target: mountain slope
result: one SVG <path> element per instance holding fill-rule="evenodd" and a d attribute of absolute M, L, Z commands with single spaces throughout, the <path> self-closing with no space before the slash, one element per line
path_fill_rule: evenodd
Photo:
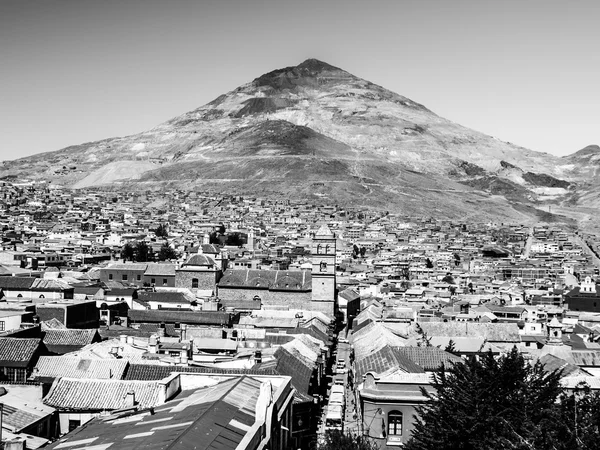
<path fill-rule="evenodd" d="M 587 175 L 579 172 L 580 163 L 525 149 L 469 129 L 438 116 L 422 105 L 321 61 L 310 59 L 299 65 L 269 72 L 197 109 L 178 116 L 144 133 L 85 144 L 5 163 L 0 175 L 27 174 L 77 188 L 106 184 L 119 185 L 126 181 L 127 189 L 157 186 L 166 183 L 179 186 L 275 195 L 317 196 L 332 201 L 404 208 L 415 213 L 523 220 L 536 218 L 541 201 L 559 201 L 570 194 Z"/>

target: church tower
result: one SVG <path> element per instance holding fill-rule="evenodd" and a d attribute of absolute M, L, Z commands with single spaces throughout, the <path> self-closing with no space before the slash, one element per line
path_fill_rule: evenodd
<path fill-rule="evenodd" d="M 336 277 L 335 273 L 336 261 L 336 237 L 326 225 L 323 225 L 316 233 L 313 239 L 311 252 L 312 254 L 312 309 L 321 311 L 331 316 L 335 315 L 336 285 Z"/>

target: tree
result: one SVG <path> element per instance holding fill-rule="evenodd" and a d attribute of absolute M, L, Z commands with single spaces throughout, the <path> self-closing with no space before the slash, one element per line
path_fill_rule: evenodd
<path fill-rule="evenodd" d="M 531 366 L 514 346 L 512 351 L 496 359 L 491 352 L 483 355 L 479 360 L 473 357 L 465 361 L 458 362 L 449 367 L 444 367 L 433 376 L 433 391 L 422 390 L 429 402 L 418 409 L 418 414 L 411 439 L 406 444 L 406 450 L 485 449 L 541 449 L 564 448 L 558 445 L 565 437 L 561 435 L 563 418 L 556 400 L 561 393 L 560 379 L 561 373 L 557 371 L 547 373 L 539 361 Z"/>
<path fill-rule="evenodd" d="M 363 259 L 366 253 L 366 249 L 365 247 L 361 247 L 360 250 L 360 255 Z"/>
<path fill-rule="evenodd" d="M 448 342 L 447 346 L 444 349 L 444 351 L 449 352 L 447 353 L 457 354 L 457 350 L 455 347 L 455 343 L 451 338 Z"/>
<path fill-rule="evenodd" d="M 426 260 L 426 268 L 430 269 L 434 267 L 433 264 L 433 263 L 428 257 Z"/>
<path fill-rule="evenodd" d="M 323 442 L 316 443 L 315 450 L 376 450 L 378 447 L 365 436 L 356 436 L 345 434 L 339 430 L 328 430 L 325 434 Z"/>
<path fill-rule="evenodd" d="M 140 262 L 145 262 L 149 260 L 150 258 L 150 249 L 148 245 L 145 241 L 138 241 L 135 246 L 135 261 Z"/>
<path fill-rule="evenodd" d="M 426 332 L 422 329 L 421 325 L 417 322 L 416 325 L 416 332 L 419 336 L 417 344 L 417 346 L 422 347 L 430 347 L 432 346 L 431 341 L 431 337 L 428 336 Z"/>
<path fill-rule="evenodd" d="M 451 284 L 455 284 L 455 281 L 451 273 L 447 273 L 441 281 L 445 283 Z"/>
<path fill-rule="evenodd" d="M 169 244 L 165 242 L 161 247 L 158 254 L 158 259 L 161 261 L 169 260 L 178 258 L 177 257 L 177 255 L 175 251 Z"/>
<path fill-rule="evenodd" d="M 121 251 L 121 257 L 124 261 L 131 260 L 129 261 L 134 261 L 135 253 L 135 249 L 132 243 L 131 242 L 127 242 L 123 247 Z"/>
<path fill-rule="evenodd" d="M 156 236 L 159 237 L 167 238 L 168 236 L 168 225 L 159 224 L 159 225 L 154 231 Z"/>
<path fill-rule="evenodd" d="M 460 255 L 458 253 L 454 253 L 454 260 L 455 266 L 459 266 L 461 261 Z"/>

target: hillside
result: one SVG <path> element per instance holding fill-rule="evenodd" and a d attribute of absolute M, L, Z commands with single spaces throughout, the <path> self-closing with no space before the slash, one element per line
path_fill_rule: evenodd
<path fill-rule="evenodd" d="M 575 195 L 579 185 L 585 185 L 596 172 L 586 168 L 591 150 L 569 159 L 531 151 L 472 130 L 438 116 L 423 105 L 321 61 L 310 59 L 296 66 L 272 71 L 219 97 L 198 109 L 183 114 L 140 134 L 83 144 L 4 163 L 0 176 L 18 175 L 50 180 L 54 183 L 77 188 L 105 185 L 130 188 L 159 188 L 165 184 L 186 188 L 205 188 L 221 192 L 308 197 L 315 196 L 325 201 L 370 205 L 432 215 L 525 222 L 537 219 L 546 202 L 575 206 L 587 197 Z"/>

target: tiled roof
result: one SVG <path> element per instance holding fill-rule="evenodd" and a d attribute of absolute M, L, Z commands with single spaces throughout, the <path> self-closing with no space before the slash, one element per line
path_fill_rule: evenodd
<path fill-rule="evenodd" d="M 12 277 L 2 276 L 0 279 L 0 289 L 9 290 L 26 290 L 30 289 L 36 279 L 37 278 L 31 277 Z"/>
<path fill-rule="evenodd" d="M 32 290 L 46 292 L 57 292 L 72 289 L 72 287 L 66 282 L 60 279 L 35 279 L 30 289 Z"/>
<path fill-rule="evenodd" d="M 282 291 L 308 291 L 312 289 L 312 280 L 310 271 L 296 271 L 245 269 L 228 269 L 219 282 L 219 288 L 245 288 L 266 289 Z"/>
<path fill-rule="evenodd" d="M 231 314 L 223 312 L 201 311 L 173 311 L 151 310 L 131 310 L 127 311 L 129 319 L 136 322 L 162 322 L 194 324 L 213 325 L 229 325 L 231 320 Z"/>
<path fill-rule="evenodd" d="M 66 328 L 62 329 L 49 329 L 45 330 L 43 340 L 44 344 L 50 349 L 50 346 L 60 346 L 64 345 L 69 346 L 79 346 L 81 347 L 92 343 L 95 338 L 99 337 L 98 334 L 97 329 L 69 329 Z"/>
<path fill-rule="evenodd" d="M 183 266 L 184 269 L 186 265 L 187 266 L 214 266 L 216 261 L 210 256 L 202 254 L 194 254 L 188 259 Z"/>
<path fill-rule="evenodd" d="M 148 264 L 144 276 L 150 276 L 154 275 L 159 276 L 163 275 L 166 276 L 175 276 L 175 270 L 176 266 L 173 264 L 157 264 L 151 263 L 153 264 Z"/>
<path fill-rule="evenodd" d="M 248 375 L 274 375 L 278 372 L 273 369 L 249 369 L 227 368 L 205 367 L 183 366 L 165 366 L 146 364 L 131 364 L 126 371 L 124 378 L 126 380 L 160 380 L 165 378 L 174 372 L 209 374 Z"/>
<path fill-rule="evenodd" d="M 161 387 L 158 382 L 144 381 L 132 381 L 87 379 L 57 378 L 43 401 L 46 405 L 63 410 L 113 410 L 128 407 L 127 400 L 127 392 L 135 392 L 135 400 L 141 409 L 152 407 L 160 405 L 159 394 Z"/>
<path fill-rule="evenodd" d="M 145 271 L 148 265 L 149 264 L 139 263 L 116 263 L 112 264 L 109 264 L 106 268 L 106 270 L 120 270 L 135 271 L 133 270 L 141 271 Z"/>
<path fill-rule="evenodd" d="M 600 351 L 573 351 L 572 356 L 575 363 L 579 366 L 600 367 Z"/>
<path fill-rule="evenodd" d="M 0 339 L 0 366 L 11 366 L 26 367 L 33 357 L 41 344 L 41 339 L 23 338 L 12 338 L 4 337 Z"/>
<path fill-rule="evenodd" d="M 66 329 L 66 327 L 61 321 L 56 318 L 51 318 L 51 319 L 41 322 L 41 331 L 45 331 L 49 329 Z"/>
<path fill-rule="evenodd" d="M 33 372 L 33 378 L 54 378 L 65 377 L 79 379 L 122 379 L 128 365 L 128 361 L 124 359 L 87 359 L 65 355 L 66 356 L 41 356 L 38 361 Z"/>
<path fill-rule="evenodd" d="M 274 355 L 277 361 L 276 371 L 280 374 L 290 376 L 292 379 L 292 384 L 295 389 L 304 394 L 310 395 L 310 383 L 313 373 L 313 368 L 308 366 L 299 358 L 283 347 L 279 347 L 276 351 Z"/>
<path fill-rule="evenodd" d="M 399 369 L 405 372 L 414 373 L 423 373 L 424 371 L 422 367 L 418 365 L 396 349 L 390 346 L 384 346 L 383 348 L 360 359 L 355 359 L 356 377 L 357 380 L 362 380 L 362 378 L 367 372 L 382 373 L 392 369 Z"/>
<path fill-rule="evenodd" d="M 138 292 L 138 301 L 151 302 L 173 303 L 178 304 L 189 304 L 190 301 L 183 292 L 171 292 L 160 291 L 156 292 Z"/>
<path fill-rule="evenodd" d="M 539 362 L 543 365 L 544 370 L 548 372 L 552 372 L 557 370 L 561 370 L 563 377 L 567 376 L 576 375 L 588 375 L 585 371 L 576 365 L 568 362 L 558 357 L 551 354 L 546 354 L 539 358 Z"/>
<path fill-rule="evenodd" d="M 430 337 L 438 336 L 455 337 L 477 337 L 485 339 L 490 342 L 520 342 L 519 329 L 517 323 L 484 323 L 462 322 L 420 322 L 421 329 Z M 418 334 L 414 327 L 411 334 L 415 338 Z"/>
<path fill-rule="evenodd" d="M 442 364 L 447 367 L 453 363 L 462 361 L 461 358 L 436 347 L 397 347 L 395 350 L 408 358 L 427 371 L 434 371 L 439 369 Z"/>

